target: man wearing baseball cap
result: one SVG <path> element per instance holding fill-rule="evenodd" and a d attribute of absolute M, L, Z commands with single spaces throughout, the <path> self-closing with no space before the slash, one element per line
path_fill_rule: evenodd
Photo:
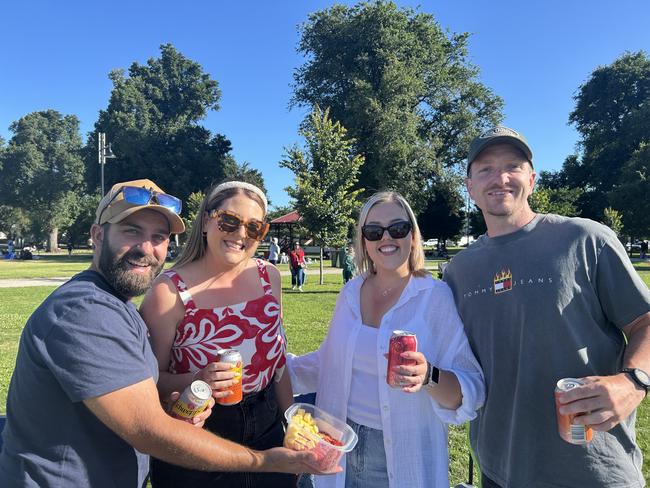
<path fill-rule="evenodd" d="M 214 471 L 303 472 L 311 470 L 304 463 L 312 458 L 309 453 L 277 448 L 259 452 L 233 443 L 187 423 L 171 418 L 162 408 L 157 393 L 158 364 L 149 344 L 147 329 L 131 300 L 145 292 L 164 265 L 170 234 L 184 232 L 180 200 L 165 193 L 150 180 L 135 180 L 114 185 L 98 206 L 91 234 L 95 249 L 91 266 L 54 291 L 31 316 L 23 331 L 7 400 L 7 421 L 3 434 L 3 449 L 0 455 L 0 484 L 3 488 L 24 487 L 143 487 L 149 468 L 149 455 L 190 468 Z M 200 427 L 210 411 L 193 422 Z"/>
<path fill-rule="evenodd" d="M 466 185 L 470 196 L 482 211 L 488 232 L 450 262 L 443 275 L 453 292 L 472 347 L 484 370 L 488 399 L 471 426 L 470 439 L 481 468 L 483 487 L 644 487 L 641 452 L 635 441 L 635 411 L 650 389 L 650 292 L 633 268 L 621 243 L 611 229 L 591 220 L 536 213 L 527 204 L 535 183 L 532 150 L 523 135 L 506 127 L 495 127 L 473 140 L 469 149 Z M 561 414 L 576 415 L 570 434 L 578 445 L 564 441 L 558 433 L 554 392 L 559 379 L 575 378 L 582 385 L 557 395 Z M 593 440 L 585 444 L 585 424 L 593 428 Z"/>

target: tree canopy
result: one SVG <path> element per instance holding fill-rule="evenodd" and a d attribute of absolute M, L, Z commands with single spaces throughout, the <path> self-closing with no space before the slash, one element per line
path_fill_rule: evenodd
<path fill-rule="evenodd" d="M 13 134 L 6 149 L 2 153 L 2 178 L 0 178 L 0 203 L 13 207 L 18 207 L 34 216 L 34 221 L 43 233 L 50 234 L 48 247 L 56 249 L 58 229 L 71 224 L 79 212 L 79 196 L 83 180 L 84 166 L 81 156 L 81 139 L 79 133 L 79 122 L 76 116 L 72 115 L 65 116 L 54 110 L 47 110 L 28 114 L 12 124 L 9 128 Z"/>
<path fill-rule="evenodd" d="M 346 243 L 350 226 L 354 223 L 353 215 L 359 205 L 358 198 L 361 190 L 354 190 L 363 158 L 353 152 L 354 140 L 347 137 L 347 131 L 340 123 L 331 119 L 328 110 L 322 111 L 317 106 L 299 132 L 306 140 L 305 152 L 296 146 L 289 149 L 286 158 L 279 164 L 289 169 L 295 174 L 295 185 L 285 189 L 295 202 L 295 208 L 302 218 L 301 224 L 323 246 L 341 247 Z"/>
<path fill-rule="evenodd" d="M 422 192 L 423 184 L 434 175 L 436 163 L 449 166 L 463 164 L 469 142 L 474 136 L 501 120 L 502 100 L 478 80 L 478 68 L 469 62 L 467 48 L 468 34 L 447 34 L 430 14 L 420 13 L 408 8 L 398 8 L 393 2 L 378 1 L 350 7 L 339 5 L 313 13 L 302 27 L 299 50 L 308 60 L 294 73 L 294 105 L 329 107 L 331 116 L 349 130 L 350 136 L 356 139 L 357 150 L 365 159 L 357 186 L 369 193 L 388 188 L 397 190 L 409 200 L 417 211 L 423 208 L 427 198 Z"/>
<path fill-rule="evenodd" d="M 161 57 L 149 59 L 145 66 L 135 62 L 130 66 L 127 77 L 123 70 L 114 70 L 110 75 L 113 86 L 108 108 L 101 111 L 96 127 L 97 131 L 105 132 L 116 156 L 105 167 L 106 188 L 110 188 L 114 182 L 149 177 L 166 191 L 184 200 L 194 191 L 205 190 L 211 183 L 222 180 L 238 170 L 233 158 L 228 155 L 231 149 L 230 141 L 223 135 L 211 133 L 199 124 L 209 111 L 218 109 L 221 95 L 217 82 L 204 72 L 200 64 L 185 57 L 170 44 L 161 45 Z M 86 151 L 89 187 L 97 188 L 99 180 L 96 134 L 90 134 Z"/>
<path fill-rule="evenodd" d="M 465 204 L 463 196 L 460 190 L 462 183 L 462 178 L 450 171 L 443 175 L 437 175 L 432 182 L 429 192 L 431 196 L 424 210 L 418 217 L 418 222 L 423 238 L 437 238 L 441 242 L 449 239 L 455 240 L 462 234 L 466 216 Z"/>
<path fill-rule="evenodd" d="M 581 214 L 599 221 L 621 181 L 625 168 L 642 145 L 650 140 L 650 60 L 644 51 L 633 53 L 625 53 L 610 65 L 598 67 L 580 88 L 575 96 L 576 106 L 569 118 L 581 135 L 582 159 L 568 159 L 563 170 L 566 179 L 572 188 L 585 188 L 585 194 L 581 201 Z M 623 210 L 623 222 L 630 219 Z M 635 173 L 632 169 L 625 178 Z"/>

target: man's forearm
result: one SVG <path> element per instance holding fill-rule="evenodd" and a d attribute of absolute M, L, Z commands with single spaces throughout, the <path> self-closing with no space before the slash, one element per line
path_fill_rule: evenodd
<path fill-rule="evenodd" d="M 633 322 L 624 328 L 628 341 L 623 361 L 623 366 L 629 368 L 639 368 L 650 373 L 650 312 L 639 317 Z"/>
<path fill-rule="evenodd" d="M 155 422 L 154 429 L 149 422 L 149 428 L 145 429 L 139 433 L 137 442 L 133 446 L 140 451 L 167 462 L 193 469 L 208 471 L 268 471 L 272 468 L 266 464 L 264 454 L 245 447 L 183 422 L 168 418 Z"/>

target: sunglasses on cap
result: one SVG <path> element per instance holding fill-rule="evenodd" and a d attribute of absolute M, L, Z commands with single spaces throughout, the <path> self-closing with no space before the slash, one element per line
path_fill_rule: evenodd
<path fill-rule="evenodd" d="M 386 230 L 392 239 L 401 239 L 407 236 L 412 229 L 412 224 L 408 221 L 399 221 L 385 227 L 375 224 L 369 224 L 362 226 L 361 232 L 364 238 L 369 241 L 376 241 L 381 240 Z"/>
<path fill-rule="evenodd" d="M 243 225 L 247 236 L 247 237 L 258 241 L 262 241 L 266 235 L 269 229 L 269 223 L 255 219 L 244 220 L 241 216 L 234 212 L 221 209 L 213 209 L 208 212 L 208 216 L 212 219 L 216 219 L 217 226 L 222 231 L 228 233 L 236 232 Z"/>
<path fill-rule="evenodd" d="M 105 210 L 111 205 L 118 195 L 122 194 L 124 201 L 136 205 L 148 205 L 152 203 L 166 208 L 176 214 L 180 214 L 182 208 L 182 204 L 181 200 L 174 196 L 149 189 L 141 187 L 123 186 L 109 201 L 100 213 L 98 221 L 101 225 L 101 218 Z"/>

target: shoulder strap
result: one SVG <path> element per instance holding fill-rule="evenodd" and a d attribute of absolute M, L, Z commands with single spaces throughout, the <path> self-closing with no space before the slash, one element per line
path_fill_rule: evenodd
<path fill-rule="evenodd" d="M 267 267 L 264 261 L 260 259 L 255 259 L 261 284 L 265 295 L 272 294 L 272 288 L 269 277 Z"/>
<path fill-rule="evenodd" d="M 189 291 L 185 283 L 177 272 L 173 270 L 168 270 L 163 273 L 172 281 L 172 282 L 176 288 L 179 295 L 184 305 L 186 310 L 191 310 L 197 308 Z"/>

